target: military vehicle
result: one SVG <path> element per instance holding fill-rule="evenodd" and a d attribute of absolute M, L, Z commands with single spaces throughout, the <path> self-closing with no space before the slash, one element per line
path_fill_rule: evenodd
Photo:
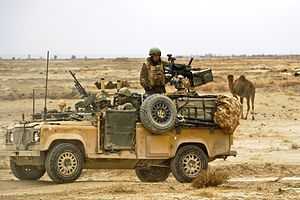
<path fill-rule="evenodd" d="M 191 182 L 200 172 L 208 167 L 208 162 L 220 158 L 225 159 L 229 156 L 235 156 L 236 152 L 230 150 L 233 143 L 233 135 L 225 132 L 214 122 L 213 118 L 216 107 L 216 95 L 180 94 L 169 94 L 165 95 L 157 94 L 147 96 L 140 94 L 133 94 L 132 99 L 138 104 L 138 109 L 126 110 L 120 110 L 116 108 L 115 103 L 117 96 L 112 97 L 109 105 L 107 99 L 93 100 L 76 79 L 75 74 L 71 73 L 75 81 L 75 86 L 83 95 L 85 100 L 81 102 L 79 108 L 72 110 L 46 112 L 34 113 L 32 119 L 27 121 L 25 119 L 7 129 L 5 146 L 10 160 L 10 166 L 13 174 L 20 180 L 38 180 L 47 172 L 48 176 L 56 183 L 66 183 L 75 181 L 80 176 L 83 169 L 134 169 L 138 178 L 144 182 L 157 182 L 166 180 L 171 172 L 179 182 Z"/>

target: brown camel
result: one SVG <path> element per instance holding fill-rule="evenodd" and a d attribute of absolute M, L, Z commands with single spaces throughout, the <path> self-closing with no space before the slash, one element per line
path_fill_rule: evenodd
<path fill-rule="evenodd" d="M 252 108 L 252 112 L 251 110 L 252 116 L 252 120 L 254 120 L 254 106 L 255 92 L 255 88 L 254 84 L 250 81 L 246 79 L 244 75 L 241 75 L 238 79 L 234 80 L 234 76 L 232 75 L 228 75 L 228 82 L 230 91 L 234 97 L 238 98 L 239 95 L 241 106 L 241 118 L 246 120 L 250 109 L 250 101 L 251 99 Z M 245 117 L 244 119 L 243 110 L 243 99 L 246 98 L 247 102 L 247 112 Z"/>

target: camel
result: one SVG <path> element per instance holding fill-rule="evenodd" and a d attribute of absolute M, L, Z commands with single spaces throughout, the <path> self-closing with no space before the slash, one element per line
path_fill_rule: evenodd
<path fill-rule="evenodd" d="M 230 91 L 234 97 L 238 98 L 239 97 L 240 98 L 241 108 L 241 118 L 244 119 L 247 119 L 250 108 L 250 101 L 251 99 L 252 108 L 252 112 L 251 110 L 252 116 L 252 120 L 254 120 L 254 107 L 255 91 L 255 87 L 253 83 L 251 81 L 247 80 L 245 76 L 243 75 L 241 75 L 238 79 L 234 80 L 234 76 L 232 75 L 228 75 L 228 83 Z M 247 112 L 245 118 L 244 118 L 243 111 L 243 99 L 246 98 L 247 102 Z"/>

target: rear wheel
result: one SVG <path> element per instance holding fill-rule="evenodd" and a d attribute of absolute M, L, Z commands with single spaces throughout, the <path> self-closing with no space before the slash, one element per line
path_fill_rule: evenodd
<path fill-rule="evenodd" d="M 11 170 L 15 177 L 21 180 L 37 180 L 41 178 L 44 174 L 45 172 L 45 168 L 41 166 L 31 166 L 25 165 L 23 166 L 19 165 L 18 166 L 14 160 L 10 160 L 10 166 Z"/>
<path fill-rule="evenodd" d="M 137 177 L 143 182 L 160 182 L 165 181 L 168 177 L 171 171 L 170 168 L 166 167 L 137 167 L 135 170 Z"/>
<path fill-rule="evenodd" d="M 73 144 L 67 143 L 60 143 L 52 148 L 47 155 L 46 162 L 46 169 L 47 173 L 52 180 L 57 183 L 67 183 L 75 181 L 81 174 L 81 173 L 83 166 L 84 159 L 83 154 L 77 146 Z"/>
<path fill-rule="evenodd" d="M 190 182 L 200 174 L 200 173 L 203 169 L 207 169 L 208 165 L 208 160 L 207 156 L 201 148 L 195 145 L 188 145 L 181 147 L 177 152 L 174 158 L 171 162 L 171 169 L 173 174 L 177 181 L 178 181 L 183 183 Z"/>

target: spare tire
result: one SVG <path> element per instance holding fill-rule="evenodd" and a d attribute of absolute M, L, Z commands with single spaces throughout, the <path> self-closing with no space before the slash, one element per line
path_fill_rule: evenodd
<path fill-rule="evenodd" d="M 145 99 L 140 108 L 140 118 L 142 123 L 144 127 L 152 133 L 158 134 L 166 132 L 172 129 L 175 125 L 176 118 L 177 114 L 176 107 L 174 103 L 171 99 L 166 96 L 159 94 L 153 94 Z"/>

